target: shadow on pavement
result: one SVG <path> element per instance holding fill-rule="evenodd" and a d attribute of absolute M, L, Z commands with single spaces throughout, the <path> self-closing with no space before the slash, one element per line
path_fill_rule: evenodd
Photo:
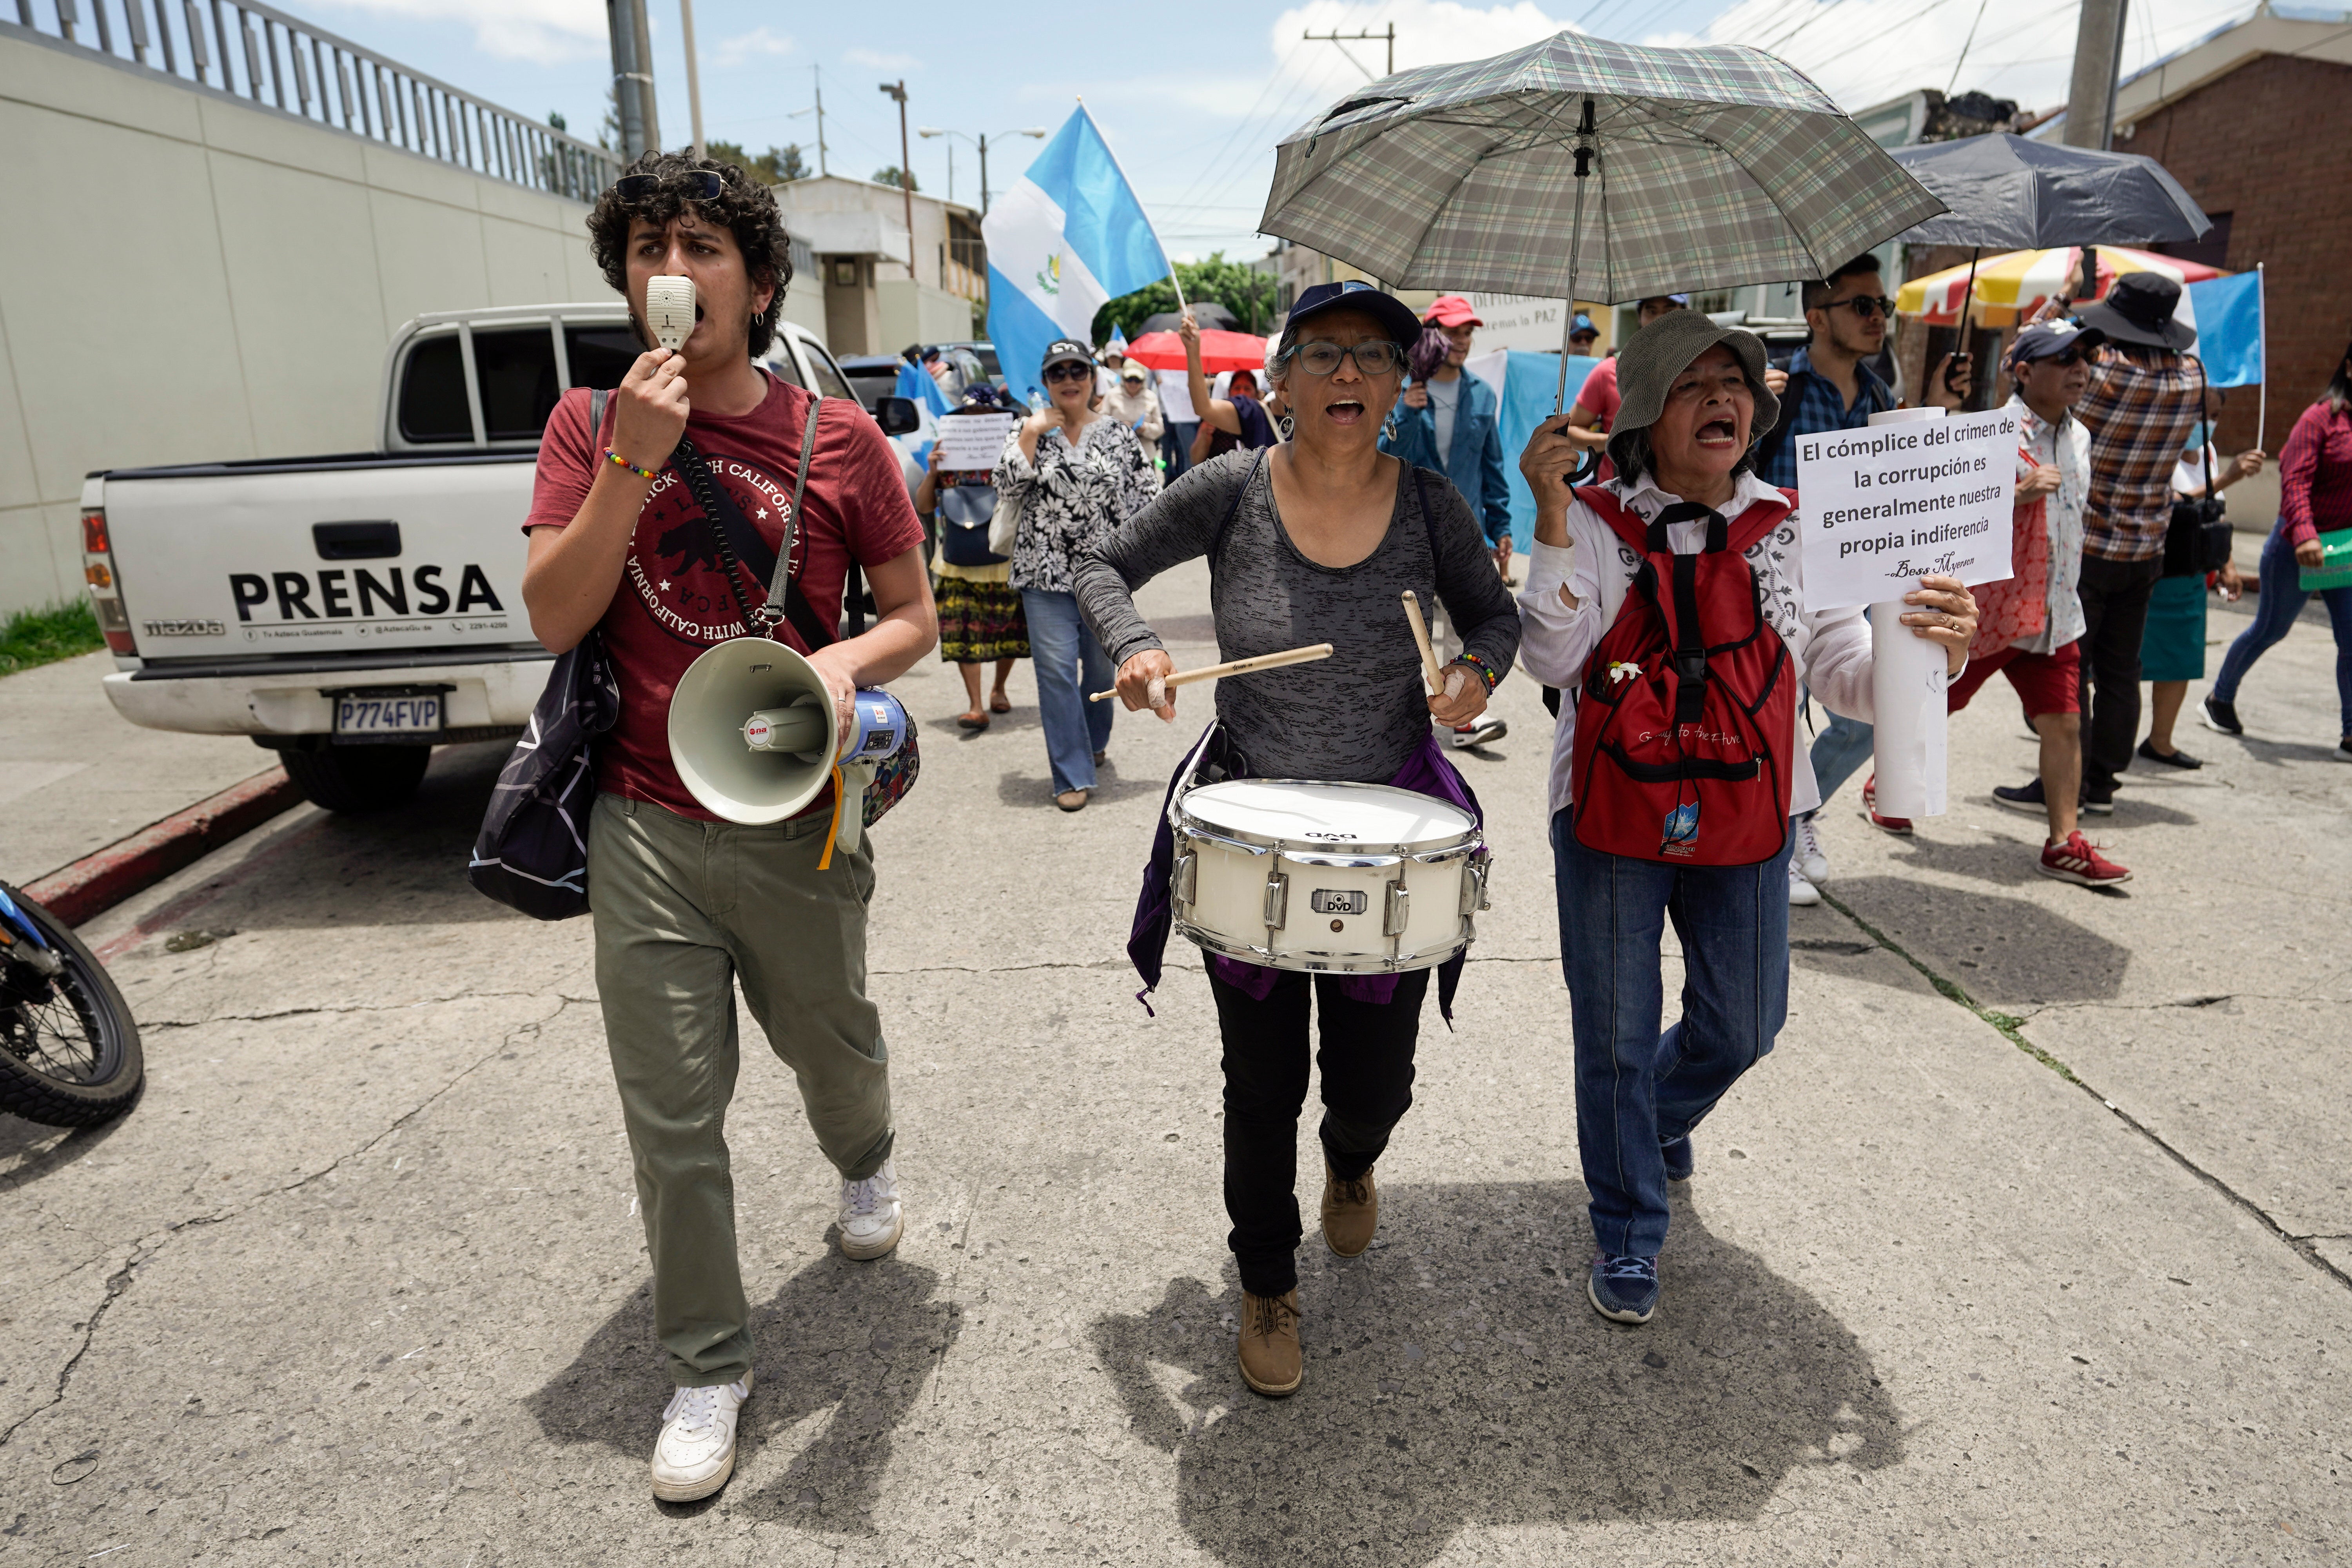
<path fill-rule="evenodd" d="M 1838 898 L 1919 960 L 1983 996 L 2028 997 L 2045 1004 L 2105 1000 L 2119 995 L 2131 950 L 2032 900 L 1987 892 L 1942 888 L 1898 877 L 1839 879 L 1830 886 Z M 1906 970 L 1872 966 L 1857 969 L 1840 964 L 1832 971 L 1907 986 L 1913 983 Z M 2025 850 L 1984 844 L 1968 849 L 1989 861 L 2025 856 Z M 1791 943 L 1794 961 L 1819 967 L 1820 953 Z M 1938 869 L 1963 870 L 1941 856 L 1919 861 Z M 2007 877 L 1990 864 L 1969 875 Z M 2061 887 L 2059 890 L 2099 897 L 2098 890 Z"/>
<path fill-rule="evenodd" d="M 0 1113 L 0 1194 L 11 1193 L 66 1168 L 100 1148 L 138 1109 L 135 1103 L 128 1112 L 96 1126 L 69 1130 L 29 1121 L 11 1114 Z"/>
<path fill-rule="evenodd" d="M 1406 1186 L 1383 1192 L 1383 1247 L 1307 1280 L 1302 1295 L 1307 1382 L 1290 1400 L 1265 1401 L 1247 1392 L 1233 1363 L 1237 1288 L 1177 1278 L 1150 1311 L 1098 1320 L 1093 1342 L 1140 1439 L 1178 1457 L 1180 1519 L 1200 1546 L 1224 1563 L 1415 1568 L 1436 1558 L 1465 1527 L 1754 1518 L 1790 1471 L 1831 1464 L 1874 1471 L 1902 1459 L 1900 1421 L 1856 1338 L 1812 1298 L 1746 1251 L 1715 1237 L 1682 1201 L 1662 1267 L 1664 1299 L 1652 1324 L 1633 1331 L 1601 1322 L 1586 1303 L 1580 1266 L 1556 1268 L 1559 1236 L 1581 1230 L 1585 1189 L 1574 1182 Z"/>
<path fill-rule="evenodd" d="M 892 1435 L 961 1325 L 958 1308 L 935 1297 L 936 1272 L 891 1258 L 858 1263 L 831 1251 L 789 1279 L 770 1302 L 753 1309 L 751 1322 L 757 1357 L 754 1391 L 740 1417 L 737 1477 L 724 1492 L 735 1511 L 831 1534 L 866 1535 L 892 1448 Z M 636 1462 L 649 1460 L 662 1407 L 673 1392 L 664 1350 L 653 1334 L 649 1286 L 646 1286 L 590 1335 L 572 1364 L 524 1402 L 547 1436 L 561 1445 L 601 1444 Z M 799 1446 L 781 1470 L 760 1452 L 770 1442 Z M 713 1506 L 716 1498 L 693 1505 L 660 1505 L 666 1513 L 694 1514 Z M 747 1491 L 747 1472 L 769 1478 Z"/>
<path fill-rule="evenodd" d="M 1088 799 L 1091 806 L 1143 795 L 1158 798 L 1166 791 L 1166 779 L 1128 779 L 1118 775 L 1117 760 L 1115 756 L 1097 770 L 1097 782 Z M 1001 805 L 1016 808 L 1056 808 L 1050 777 L 1010 771 L 1000 776 L 996 795 Z"/>

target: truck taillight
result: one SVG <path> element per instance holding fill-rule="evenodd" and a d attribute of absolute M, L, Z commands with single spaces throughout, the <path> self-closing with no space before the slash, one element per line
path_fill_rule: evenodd
<path fill-rule="evenodd" d="M 129 619 L 121 601 L 110 558 L 110 544 L 105 514 L 101 509 L 85 509 L 80 516 L 85 554 L 85 575 L 96 619 L 110 650 L 118 655 L 136 657 L 137 648 Z"/>

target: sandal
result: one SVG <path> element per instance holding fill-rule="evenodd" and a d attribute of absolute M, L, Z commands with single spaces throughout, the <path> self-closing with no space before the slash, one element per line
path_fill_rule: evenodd
<path fill-rule="evenodd" d="M 1001 689 L 992 693 L 989 704 L 989 711 L 995 713 L 1010 713 L 1013 706 L 1007 694 Z"/>
<path fill-rule="evenodd" d="M 956 722 L 961 729 L 975 732 L 985 731 L 990 725 L 991 721 L 987 713 L 975 710 L 958 717 Z"/>

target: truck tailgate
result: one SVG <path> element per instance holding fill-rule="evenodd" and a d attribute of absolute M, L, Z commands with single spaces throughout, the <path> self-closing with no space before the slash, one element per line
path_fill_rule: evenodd
<path fill-rule="evenodd" d="M 520 592 L 527 546 L 520 526 L 529 509 L 534 469 L 530 453 L 508 458 L 295 464 L 107 477 L 102 492 L 120 591 L 142 658 L 149 661 L 405 650 L 452 652 L 531 641 Z"/>

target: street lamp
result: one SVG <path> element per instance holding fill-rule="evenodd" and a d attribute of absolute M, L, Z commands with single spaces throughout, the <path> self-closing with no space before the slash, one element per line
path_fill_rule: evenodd
<path fill-rule="evenodd" d="M 899 172 L 910 250 L 908 266 L 910 281 L 917 279 L 913 216 L 911 201 L 913 183 L 908 131 L 907 110 L 908 94 L 902 79 L 894 83 L 886 82 L 879 85 L 879 91 L 896 100 L 901 125 L 902 161 Z"/>
<path fill-rule="evenodd" d="M 961 137 L 976 144 L 979 153 L 981 167 L 982 216 L 986 216 L 989 209 L 990 195 L 988 185 L 987 164 L 989 140 L 985 133 L 976 137 L 958 130 L 937 128 L 919 128 L 917 134 L 927 139 L 947 136 Z M 1023 136 L 1043 140 L 1048 133 L 1045 128 L 1023 128 L 996 132 L 1000 140 L 1007 136 Z"/>

